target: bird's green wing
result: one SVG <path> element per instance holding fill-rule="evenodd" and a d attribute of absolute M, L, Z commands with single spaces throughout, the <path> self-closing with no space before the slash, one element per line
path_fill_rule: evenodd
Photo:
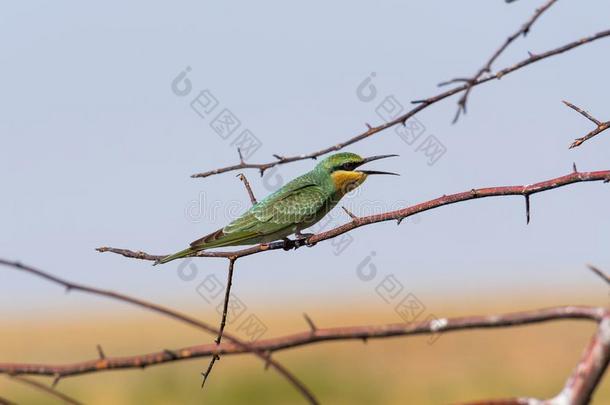
<path fill-rule="evenodd" d="M 310 218 L 314 218 L 327 202 L 327 197 L 323 190 L 307 175 L 298 178 L 285 185 L 284 187 L 253 206 L 250 210 L 223 228 L 191 243 L 191 247 L 196 248 L 200 247 L 207 248 L 225 246 L 241 241 L 272 234 L 306 221 Z"/>

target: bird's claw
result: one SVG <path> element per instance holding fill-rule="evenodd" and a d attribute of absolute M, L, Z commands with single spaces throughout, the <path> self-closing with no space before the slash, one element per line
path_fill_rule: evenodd
<path fill-rule="evenodd" d="M 295 239 L 286 238 L 288 237 L 283 238 L 284 244 L 283 249 L 287 251 L 290 250 L 295 249 L 295 250 L 303 246 L 313 247 L 316 243 L 309 243 L 307 242 L 310 237 L 314 235 L 313 233 L 308 233 L 304 234 L 300 233 L 295 233 Z"/>
<path fill-rule="evenodd" d="M 308 240 L 310 237 L 314 235 L 314 233 L 304 233 L 296 232 L 295 234 L 296 238 L 294 242 L 295 242 L 295 249 L 299 247 L 304 246 L 311 247 L 315 245 L 315 243 L 309 243 Z"/>

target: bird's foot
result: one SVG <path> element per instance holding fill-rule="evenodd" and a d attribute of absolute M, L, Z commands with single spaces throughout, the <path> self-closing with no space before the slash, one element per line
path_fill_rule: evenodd
<path fill-rule="evenodd" d="M 295 234 L 296 240 L 294 241 L 296 246 L 295 248 L 301 247 L 302 246 L 306 246 L 311 247 L 315 245 L 315 243 L 309 243 L 308 240 L 310 237 L 314 235 L 314 233 L 304 233 L 296 232 Z"/>
<path fill-rule="evenodd" d="M 294 249 L 292 248 L 296 248 L 295 243 L 296 242 L 286 237 L 283 238 L 284 244 L 283 250 L 288 251 Z"/>

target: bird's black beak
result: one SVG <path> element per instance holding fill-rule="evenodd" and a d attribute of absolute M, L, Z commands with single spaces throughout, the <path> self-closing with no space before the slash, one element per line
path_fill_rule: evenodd
<path fill-rule="evenodd" d="M 391 157 L 396 157 L 400 155 L 393 154 L 389 154 L 387 155 L 379 155 L 366 158 L 361 162 L 359 166 L 372 161 L 383 159 Z M 359 170 L 359 171 L 368 175 L 394 175 L 399 176 L 399 174 L 391 172 L 380 171 L 368 170 Z"/>

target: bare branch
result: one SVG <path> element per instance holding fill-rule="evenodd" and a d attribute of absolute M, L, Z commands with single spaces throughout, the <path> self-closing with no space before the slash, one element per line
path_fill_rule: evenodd
<path fill-rule="evenodd" d="M 236 176 L 244 183 L 244 187 L 245 186 L 251 201 L 252 205 L 253 205 L 257 204 L 257 200 L 252 190 L 249 182 L 246 177 L 243 173 L 241 173 Z"/>
<path fill-rule="evenodd" d="M 369 216 L 352 218 L 350 222 L 326 231 L 308 237 L 306 243 L 310 245 L 333 238 L 359 227 L 381 222 L 396 220 L 401 220 L 410 216 L 444 206 L 479 198 L 515 196 L 528 196 L 576 183 L 597 181 L 610 182 L 610 170 L 605 171 L 585 172 L 572 172 L 564 176 L 537 183 L 527 185 L 494 187 L 475 189 L 455 194 L 445 195 L 435 199 L 397 210 Z M 294 247 L 294 241 L 279 241 L 230 252 L 218 252 L 200 251 L 192 257 L 207 257 L 238 258 L 272 250 L 287 250 Z M 111 252 L 127 257 L 154 261 L 166 255 L 151 255 L 143 252 L 109 247 L 102 247 L 97 249 L 100 252 Z"/>
<path fill-rule="evenodd" d="M 219 345 L 213 343 L 186 347 L 174 350 L 175 356 L 170 356 L 164 351 L 128 357 L 108 357 L 103 365 L 99 365 L 99 360 L 95 359 L 73 364 L 26 364 L 0 363 L 0 373 L 42 375 L 53 375 L 57 373 L 64 375 L 78 375 L 106 370 L 141 368 L 181 360 L 212 356 L 216 354 L 229 355 L 248 353 L 252 350 L 263 352 L 275 352 L 323 342 L 368 339 L 378 339 L 401 336 L 429 335 L 462 330 L 500 328 L 532 324 L 557 320 L 588 320 L 600 323 L 610 316 L 608 309 L 600 307 L 576 306 L 561 306 L 556 307 L 494 315 L 472 316 L 435 319 L 419 322 L 373 325 L 308 329 L 299 333 L 256 341 L 249 348 L 232 342 L 224 342 Z"/>
<path fill-rule="evenodd" d="M 18 262 L 0 259 L 0 264 L 32 274 L 65 287 L 67 291 L 73 290 L 106 297 L 125 302 L 153 311 L 216 335 L 220 332 L 214 327 L 194 318 L 171 309 L 149 302 L 111 291 L 88 286 L 71 282 Z M 310 390 L 282 365 L 269 357 L 263 352 L 258 351 L 232 334 L 224 333 L 224 336 L 234 344 L 246 351 L 250 351 L 255 355 L 270 365 L 281 375 L 285 378 L 312 404 L 318 403 Z M 61 378 L 73 375 L 82 374 L 76 370 L 69 370 L 72 372 L 63 372 L 68 369 L 59 368 L 50 372 L 44 373 L 25 373 L 33 374 L 49 375 L 55 377 L 53 387 Z M 101 370 L 112 368 L 110 358 L 95 360 L 94 367 Z M 165 350 L 162 355 L 163 359 L 169 359 L 173 361 L 183 357 L 177 356 L 173 356 Z M 139 363 L 136 367 L 146 367 L 147 363 Z M 9 374 L 25 374 L 18 372 L 5 371 Z M 178 353 L 183 356 L 188 353 Z"/>
<path fill-rule="evenodd" d="M 459 81 L 465 81 L 467 86 L 463 94 L 458 101 L 458 109 L 454 118 L 453 123 L 456 123 L 459 118 L 461 113 L 466 113 L 466 106 L 468 97 L 474 85 L 481 76 L 485 73 L 490 73 L 492 65 L 497 59 L 509 46 L 513 42 L 521 35 L 526 36 L 533 25 L 541 15 L 553 5 L 558 0 L 549 0 L 542 6 L 535 10 L 534 14 L 520 27 L 520 29 L 508 37 L 505 41 L 494 53 L 486 63 L 472 78 L 464 80 L 463 78 L 456 79 Z M 457 81 L 455 79 L 453 81 L 445 82 L 438 85 L 443 85 Z"/>
<path fill-rule="evenodd" d="M 229 263 L 227 279 L 227 284 L 225 288 L 225 294 L 223 304 L 223 309 L 220 326 L 218 332 L 218 334 L 215 340 L 216 345 L 220 345 L 222 340 L 224 330 L 226 323 L 229 302 L 233 276 L 234 266 L 236 259 L 229 259 Z M 208 366 L 206 371 L 202 373 L 203 378 L 201 387 L 203 388 L 209 376 L 216 361 L 220 359 L 220 357 L 218 354 L 214 354 Z"/>
<path fill-rule="evenodd" d="M 563 103 L 569 107 L 573 109 L 595 124 L 596 128 L 583 137 L 577 139 L 571 144 L 569 148 L 574 148 L 579 146 L 588 140 L 592 138 L 602 132 L 610 128 L 610 121 L 602 122 L 595 118 L 590 114 L 586 111 L 580 108 L 569 102 L 564 100 Z"/>
<path fill-rule="evenodd" d="M 46 385 L 32 379 L 18 375 L 9 376 L 14 380 L 29 386 L 61 400 L 66 403 L 76 405 L 81 405 L 82 403 L 59 391 Z"/>
<path fill-rule="evenodd" d="M 536 54 L 530 54 L 528 58 L 503 69 L 492 75 L 480 78 L 473 82 L 449 90 L 429 98 L 413 101 L 413 103 L 418 105 L 406 113 L 389 122 L 374 127 L 368 126 L 366 131 L 345 141 L 312 153 L 292 156 L 281 156 L 275 160 L 267 163 L 250 164 L 242 163 L 192 175 L 193 178 L 203 178 L 227 172 L 244 169 L 258 169 L 262 175 L 267 169 L 280 165 L 308 159 L 315 159 L 320 156 L 336 151 L 368 138 L 377 133 L 399 124 L 403 124 L 410 118 L 429 106 L 449 97 L 492 80 L 499 79 L 515 71 L 542 60 L 568 51 L 603 38 L 610 36 L 610 30 L 605 30 L 544 52 Z"/>

